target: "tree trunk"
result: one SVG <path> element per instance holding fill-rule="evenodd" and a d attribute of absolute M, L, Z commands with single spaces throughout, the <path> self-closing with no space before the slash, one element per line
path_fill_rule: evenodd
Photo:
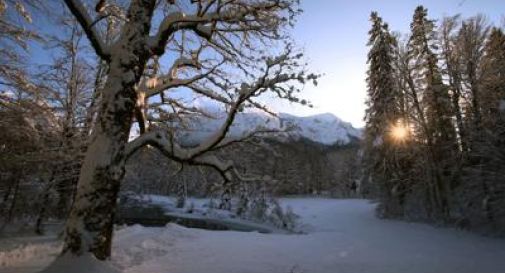
<path fill-rule="evenodd" d="M 104 89 L 104 99 L 101 105 L 101 110 L 99 114 L 98 123 L 85 157 L 79 178 L 76 199 L 67 223 L 64 252 L 70 251 L 71 253 L 79 255 L 86 251 L 92 252 L 97 258 L 103 260 L 110 256 L 113 221 L 117 196 L 121 180 L 124 174 L 124 168 L 123 151 L 129 135 L 135 98 L 133 87 L 123 89 L 121 84 L 115 84 L 119 79 L 110 78 L 108 86 Z M 119 87 L 115 91 L 113 87 Z"/>
<path fill-rule="evenodd" d="M 146 43 L 149 36 L 155 1 L 132 1 L 127 14 L 126 23 L 122 28 L 120 37 L 110 48 L 111 53 L 106 83 L 102 90 L 97 116 L 90 142 L 81 168 L 75 201 L 67 221 L 65 243 L 62 254 L 69 253 L 75 255 L 80 255 L 90 251 L 98 260 L 104 260 L 110 257 L 114 216 L 117 196 L 120 188 L 120 183 L 124 175 L 125 162 L 124 157 L 124 149 L 129 137 L 137 95 L 135 88 L 141 77 L 147 62 L 152 54 Z"/>
<path fill-rule="evenodd" d="M 67 223 L 64 253 L 69 252 L 78 256 L 86 251 L 92 252 L 96 258 L 103 260 L 110 256 L 114 214 L 117 196 L 124 173 L 125 165 L 123 155 L 125 146 L 128 140 L 133 117 L 136 95 L 134 87 L 140 76 L 147 59 L 136 56 L 129 54 L 118 54 L 117 58 L 112 60 L 107 82 L 103 90 L 96 124 L 80 173 L 77 189 L 76 199 Z M 126 52 L 135 52 L 134 50 L 123 47 Z"/>

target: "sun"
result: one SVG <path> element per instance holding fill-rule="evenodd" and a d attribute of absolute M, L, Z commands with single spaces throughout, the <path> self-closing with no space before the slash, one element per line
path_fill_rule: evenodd
<path fill-rule="evenodd" d="M 391 127 L 390 133 L 394 140 L 395 139 L 397 141 L 405 141 L 409 136 L 409 128 L 404 125 L 401 123 L 397 123 L 397 124 Z"/>

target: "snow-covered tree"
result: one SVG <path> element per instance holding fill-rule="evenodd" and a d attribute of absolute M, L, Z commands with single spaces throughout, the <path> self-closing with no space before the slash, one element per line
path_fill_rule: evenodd
<path fill-rule="evenodd" d="M 35 76 L 39 94 L 43 95 L 58 118 L 58 136 L 52 149 L 56 152 L 51 169 L 52 184 L 47 188 L 58 191 L 58 208 L 57 217 L 65 219 L 75 191 L 79 171 L 82 161 L 83 153 L 86 149 L 90 132 L 88 116 L 94 115 L 92 106 L 97 98 L 94 95 L 95 86 L 94 69 L 93 65 L 88 59 L 87 48 L 84 42 L 85 36 L 80 30 L 77 22 L 66 15 L 60 17 L 57 21 L 61 33 L 47 38 L 47 46 L 52 48 L 53 57 L 49 64 L 41 65 L 39 71 Z"/>
<path fill-rule="evenodd" d="M 438 62 L 435 25 L 433 20 L 428 19 L 427 15 L 427 11 L 424 7 L 420 6 L 416 8 L 411 26 L 412 33 L 409 42 L 409 49 L 410 57 L 413 62 L 414 80 L 421 95 L 421 103 L 423 111 L 426 113 L 426 135 L 428 156 L 429 164 L 435 164 L 430 169 L 432 178 L 427 187 L 431 193 L 433 212 L 440 213 L 442 218 L 448 217 L 449 211 L 449 203 L 448 199 L 450 187 L 451 166 L 456 150 L 456 138 L 454 126 L 452 120 L 453 111 L 449 94 L 449 89 L 444 83 L 438 66 Z"/>
<path fill-rule="evenodd" d="M 454 16 L 452 17 L 447 17 L 443 19 L 439 28 L 439 33 L 438 37 L 441 51 L 440 58 L 442 62 L 441 72 L 446 78 L 448 86 L 450 89 L 452 106 L 456 120 L 456 127 L 459 141 L 463 155 L 465 155 L 469 150 L 469 142 L 468 129 L 463 118 L 463 110 L 461 105 L 461 101 L 464 95 L 462 82 L 461 55 L 459 51 L 457 29 L 460 22 L 459 16 Z"/>
<path fill-rule="evenodd" d="M 366 171 L 372 182 L 379 191 L 382 213 L 389 216 L 401 214 L 401 204 L 398 204 L 398 197 L 394 196 L 397 189 L 402 183 L 398 184 L 395 178 L 398 171 L 396 157 L 402 145 L 395 138 L 393 131 L 396 126 L 405 126 L 401 110 L 402 106 L 400 102 L 401 94 L 395 79 L 396 72 L 395 67 L 396 57 L 395 52 L 396 40 L 390 32 L 387 24 L 383 22 L 376 12 L 372 12 L 371 16 L 372 28 L 369 33 L 370 37 L 368 44 L 370 48 L 368 59 L 369 68 L 367 76 L 368 92 L 367 109 L 365 119 L 366 123 L 364 145 L 366 157 Z"/>
<path fill-rule="evenodd" d="M 79 176 L 76 199 L 66 226 L 64 253 L 71 255 L 91 253 L 100 260 L 107 259 L 110 255 L 115 205 L 127 158 L 143 147 L 148 146 L 154 147 L 166 156 L 181 163 L 211 167 L 221 173 L 223 178 L 228 179 L 238 175 L 230 163 L 205 154 L 209 151 L 217 150 L 234 140 L 225 140 L 226 134 L 236 114 L 245 107 L 266 108 L 253 99 L 269 91 L 281 98 L 297 102 L 295 84 L 302 84 L 317 77 L 302 71 L 300 60 L 301 56 L 290 45 L 281 42 L 287 38 L 284 29 L 292 24 L 299 11 L 297 1 L 273 0 L 247 1 L 172 1 L 134 0 L 119 4 L 114 1 L 98 1 L 94 11 L 80 0 L 65 0 L 66 5 L 80 24 L 95 52 L 107 65 L 107 72 L 97 108 L 97 115 L 90 141 Z M 185 147 L 177 142 L 176 131 L 169 121 L 188 113 L 196 115 L 199 111 L 179 97 L 170 96 L 173 89 L 182 88 L 225 105 L 228 109 L 228 116 L 220 128 L 207 140 L 194 147 Z M 104 39 L 104 19 L 110 17 L 120 18 L 117 38 L 109 40 Z M 139 136 L 131 135 L 134 123 L 139 127 Z"/>
<path fill-rule="evenodd" d="M 482 15 L 463 19 L 458 16 L 444 18 L 439 28 L 435 28 L 435 21 L 428 19 L 427 10 L 420 5 L 415 11 L 409 38 L 405 45 L 399 37 L 393 51 L 393 69 L 375 69 L 384 73 L 379 79 L 384 83 L 391 79 L 394 84 L 389 84 L 382 90 L 399 90 L 383 109 L 398 109 L 399 116 L 406 123 L 409 137 L 404 143 L 404 149 L 395 149 L 392 161 L 385 152 L 376 157 L 389 176 L 380 180 L 369 173 L 364 177 L 370 177 L 380 203 L 379 207 L 386 216 L 398 216 L 409 219 L 456 223 L 466 227 L 503 232 L 503 172 L 498 166 L 503 162 L 503 144 L 501 140 L 503 132 L 503 69 L 504 35 L 500 28 L 490 28 Z M 384 147 L 389 143 L 382 138 L 372 144 L 370 125 L 374 121 L 369 118 L 366 129 L 364 161 L 373 162 L 373 155 L 368 147 Z M 369 93 L 370 102 L 377 101 L 377 93 Z M 365 186 L 370 188 L 370 181 L 365 181 Z M 387 162 L 394 162 L 389 169 Z M 384 130 L 384 124 L 376 127 Z M 369 87 L 372 79 L 369 74 Z M 385 57 L 378 60 L 390 60 Z M 372 46 L 370 54 L 374 53 Z"/>
<path fill-rule="evenodd" d="M 505 62 L 505 36 L 500 28 L 492 28 L 484 44 L 482 59 L 478 62 L 480 78 L 478 82 L 479 98 L 478 104 L 481 112 L 482 123 L 479 125 L 481 129 L 473 132 L 474 137 L 472 143 L 471 160 L 466 165 L 463 180 L 464 185 L 462 198 L 466 205 L 465 210 L 465 216 L 472 228 L 492 227 L 492 231 L 505 232 L 505 212 L 504 208 L 505 192 L 505 186 L 503 178 L 505 174 L 502 167 L 505 161 L 504 131 L 505 125 L 504 105 L 505 97 L 505 72 L 504 68 Z M 471 122 L 475 125 L 475 120 L 472 114 Z"/>
<path fill-rule="evenodd" d="M 496 27 L 491 30 L 486 42 L 482 59 L 482 77 L 481 81 L 482 89 L 482 108 L 483 122 L 485 127 L 492 128 L 497 119 L 496 118 L 500 111 L 500 107 L 501 103 L 505 97 L 505 92 L 504 88 L 505 84 L 505 35 L 502 29 Z"/>
<path fill-rule="evenodd" d="M 32 25 L 32 15 L 29 9 L 39 6 L 39 0 L 16 1 L 12 0 L 0 0 L 0 15 L 2 23 L 0 25 L 0 46 L 3 50 L 0 50 L 0 87 L 5 88 L 25 88 L 30 87 L 30 83 L 29 76 L 27 72 L 26 54 L 29 49 L 29 43 L 35 41 L 41 40 L 41 38 Z"/>

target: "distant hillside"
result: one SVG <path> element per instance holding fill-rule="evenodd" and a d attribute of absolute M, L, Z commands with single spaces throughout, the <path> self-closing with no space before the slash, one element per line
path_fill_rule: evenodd
<path fill-rule="evenodd" d="M 361 131 L 355 128 L 349 123 L 343 121 L 331 113 L 320 114 L 306 117 L 300 117 L 288 114 L 280 113 L 277 118 L 264 113 L 250 112 L 238 113 L 227 137 L 238 137 L 243 136 L 259 128 L 272 129 L 272 130 L 285 131 L 284 133 L 276 133 L 271 135 L 281 141 L 289 141 L 305 139 L 325 145 L 343 145 L 348 144 L 353 140 L 361 138 Z M 216 131 L 223 122 L 227 113 L 219 112 L 214 112 L 213 118 L 201 117 L 186 122 L 187 128 L 179 135 L 179 139 L 185 144 L 192 145 L 197 144 Z"/>
<path fill-rule="evenodd" d="M 299 117 L 287 114 L 280 114 L 278 118 L 262 113 L 239 113 L 227 137 L 240 137 L 260 127 L 279 130 L 291 129 L 287 132 L 266 135 L 263 144 L 259 146 L 243 143 L 239 143 L 220 151 L 216 155 L 224 159 L 233 161 L 240 172 L 259 177 L 271 177 L 275 182 L 263 185 L 271 189 L 268 191 L 277 195 L 294 194 L 322 194 L 343 197 L 353 196 L 356 178 L 359 174 L 356 170 L 357 155 L 361 131 L 331 114 L 322 114 L 306 117 Z M 182 169 L 176 164 L 172 163 L 154 151 L 147 151 L 129 164 L 126 180 L 127 188 L 133 189 L 141 187 L 143 193 L 174 195 L 177 191 L 177 184 L 184 183 L 186 192 L 190 195 L 203 196 L 214 195 L 223 189 L 219 184 L 221 180 L 212 170 L 204 170 L 189 166 Z M 187 129 L 178 136 L 180 142 L 187 145 L 196 145 L 215 132 L 223 122 L 226 113 L 216 113 L 214 118 L 200 117 L 186 122 Z M 140 165 L 136 162 L 152 162 L 153 163 Z"/>

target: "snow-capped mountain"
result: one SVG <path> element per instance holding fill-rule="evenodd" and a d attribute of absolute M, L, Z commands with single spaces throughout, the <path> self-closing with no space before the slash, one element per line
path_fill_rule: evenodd
<path fill-rule="evenodd" d="M 306 139 L 326 145 L 343 144 L 348 144 L 351 140 L 361 138 L 361 130 L 355 128 L 349 123 L 343 121 L 331 113 L 327 113 L 304 117 L 300 117 L 288 114 L 281 113 L 276 117 L 260 112 L 244 112 L 238 113 L 233 124 L 228 133 L 227 137 L 238 138 L 259 129 L 282 131 L 281 133 L 275 133 L 272 135 L 282 141 Z M 188 122 L 187 129 L 179 135 L 179 139 L 184 143 L 189 144 L 195 144 L 200 142 L 215 132 L 223 124 L 226 114 L 222 112 L 214 112 L 214 118 L 199 117 Z"/>
<path fill-rule="evenodd" d="M 361 138 L 361 130 L 355 128 L 349 123 L 343 121 L 331 113 L 327 113 L 304 117 L 300 117 L 287 114 L 281 113 L 279 117 L 284 127 L 288 126 L 292 126 L 293 130 L 288 134 L 292 137 L 297 138 L 305 138 L 315 142 L 327 145 L 340 144 L 347 144 L 352 140 Z"/>

